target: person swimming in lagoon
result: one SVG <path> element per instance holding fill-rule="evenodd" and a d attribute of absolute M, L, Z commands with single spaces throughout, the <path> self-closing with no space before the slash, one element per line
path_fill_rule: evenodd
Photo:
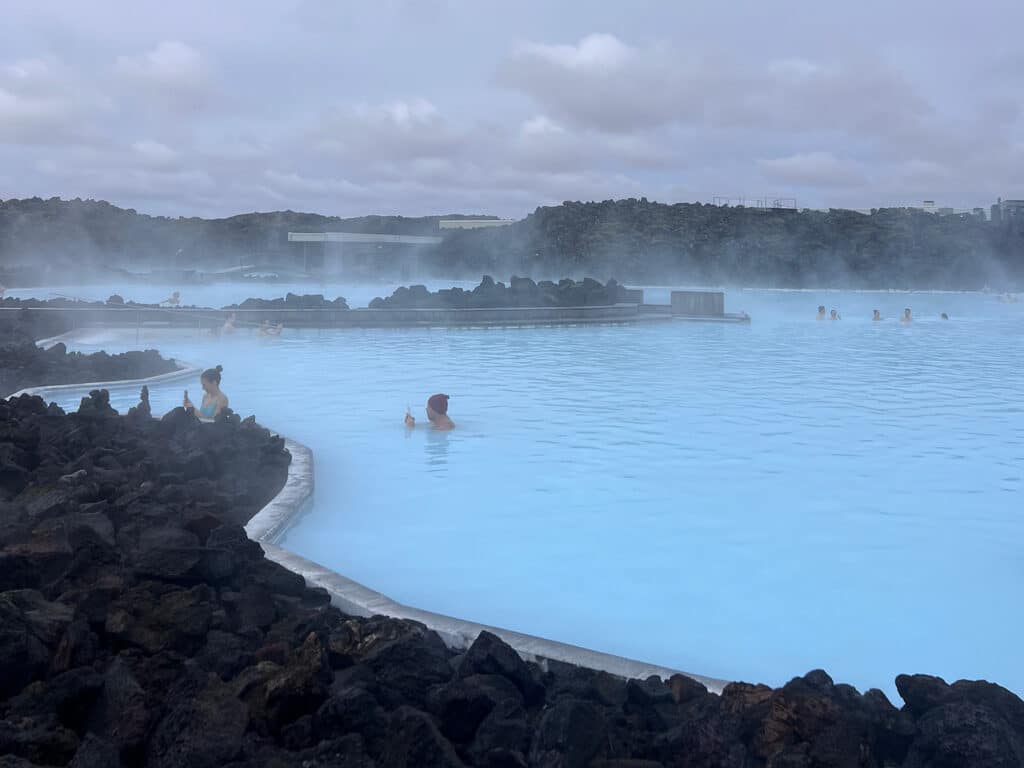
<path fill-rule="evenodd" d="M 259 328 L 260 335 L 265 336 L 280 336 L 283 326 L 283 325 L 279 323 L 272 326 L 267 320 L 263 320 Z"/>
<path fill-rule="evenodd" d="M 233 333 L 236 329 L 235 323 L 236 317 L 235 313 L 231 313 L 225 321 L 220 330 L 221 334 L 228 334 Z"/>
<path fill-rule="evenodd" d="M 872 320 L 875 321 L 880 321 L 883 319 L 878 309 L 874 309 L 873 311 Z"/>
<path fill-rule="evenodd" d="M 200 383 L 204 393 L 201 405 L 197 410 L 188 395 L 188 390 L 184 391 L 183 406 L 187 411 L 194 412 L 203 421 L 213 421 L 228 405 L 228 398 L 220 388 L 222 367 L 218 365 L 214 368 L 205 370 L 201 375 Z"/>
<path fill-rule="evenodd" d="M 947 313 L 943 312 L 940 316 L 940 319 L 944 320 L 948 320 L 949 318 Z"/>
<path fill-rule="evenodd" d="M 826 309 L 824 305 L 819 305 L 817 311 L 816 320 L 821 321 L 825 320 L 826 314 Z"/>
<path fill-rule="evenodd" d="M 455 423 L 447 416 L 449 396 L 445 394 L 435 394 L 428 399 L 426 407 L 427 417 L 435 430 L 446 431 L 454 429 Z M 404 419 L 406 427 L 413 429 L 416 425 L 416 421 L 408 407 Z"/>
<path fill-rule="evenodd" d="M 841 318 L 836 309 L 833 308 L 830 313 L 830 320 L 840 320 Z"/>
<path fill-rule="evenodd" d="M 900 320 L 903 323 L 909 323 L 913 321 L 910 308 L 905 308 L 904 313 Z"/>
<path fill-rule="evenodd" d="M 165 305 L 172 306 L 176 307 L 180 305 L 180 292 L 176 290 L 169 297 L 161 301 L 159 305 Z"/>

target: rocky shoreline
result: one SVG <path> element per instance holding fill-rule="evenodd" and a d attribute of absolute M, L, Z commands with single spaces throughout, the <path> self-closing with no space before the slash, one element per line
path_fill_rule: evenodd
<path fill-rule="evenodd" d="M 0 316 L 0 396 L 5 396 L 31 386 L 70 384 L 147 378 L 175 371 L 181 368 L 175 360 L 163 358 L 156 350 L 133 351 L 112 355 L 102 351 L 90 354 L 68 352 L 64 343 L 58 343 L 45 350 L 36 346 L 36 339 L 68 330 L 52 315 L 37 312 L 21 318 L 17 312 L 13 319 Z"/>
<path fill-rule="evenodd" d="M 300 295 L 289 292 L 282 298 L 267 299 L 259 298 L 249 298 L 238 304 L 232 304 L 222 308 L 226 310 L 243 309 L 274 310 L 279 309 L 322 309 L 349 310 L 345 297 L 338 297 L 333 300 L 328 300 L 321 294 L 304 294 Z"/>
<path fill-rule="evenodd" d="M 229 412 L 214 424 L 202 424 L 180 409 L 153 420 L 144 389 L 139 405 L 123 417 L 112 411 L 105 391 L 93 392 L 73 414 L 28 396 L 0 403 L 0 766 L 360 766 L 589 766 L 649 768 L 656 766 L 1012 766 L 1024 762 L 1024 701 L 995 684 L 963 681 L 950 685 L 928 676 L 900 676 L 896 684 L 907 705 L 897 710 L 878 690 L 860 694 L 817 670 L 778 689 L 735 682 L 717 696 L 687 677 L 624 681 L 602 673 L 557 663 L 527 663 L 497 637 L 483 633 L 465 653 L 454 653 L 421 624 L 386 618 L 349 618 L 330 606 L 328 594 L 264 557 L 261 547 L 247 538 L 242 526 L 284 485 L 289 459 L 280 437 Z"/>
<path fill-rule="evenodd" d="M 551 281 L 534 282 L 531 278 L 512 277 L 507 287 L 504 282 L 495 282 L 491 276 L 485 275 L 478 286 L 468 291 L 458 287 L 431 292 L 423 285 L 398 288 L 389 298 L 376 297 L 369 305 L 369 309 L 448 309 L 607 306 L 630 301 L 630 291 L 613 279 L 604 284 L 590 277 L 578 282 L 567 278 L 555 283 Z"/>

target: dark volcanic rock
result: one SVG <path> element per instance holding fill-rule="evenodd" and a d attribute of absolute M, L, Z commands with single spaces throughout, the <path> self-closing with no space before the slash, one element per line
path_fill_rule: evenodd
<path fill-rule="evenodd" d="M 450 743 L 446 741 L 428 715 L 409 706 L 400 706 L 392 715 L 390 721 L 390 739 L 382 760 L 382 764 L 398 768 L 459 768 L 463 765 Z"/>
<path fill-rule="evenodd" d="M 527 665 L 515 651 L 497 636 L 487 631 L 482 631 L 463 657 L 459 669 L 459 676 L 464 677 L 472 675 L 499 675 L 511 681 L 518 689 L 527 703 L 532 704 L 542 702 L 545 690 L 539 681 L 539 672 Z"/>
<path fill-rule="evenodd" d="M 451 654 L 437 635 L 416 622 L 374 618 L 362 625 L 360 633 L 354 636 L 352 655 L 373 672 L 379 685 L 379 698 L 384 705 L 390 708 L 410 701 L 418 706 L 424 706 L 430 687 L 448 681 L 453 675 L 448 660 Z"/>
<path fill-rule="evenodd" d="M 328 689 L 333 679 L 326 650 L 320 638 L 312 632 L 279 672 L 268 681 L 266 687 L 265 710 L 270 728 L 278 732 L 286 725 L 305 715 L 314 714 L 328 696 Z"/>
<path fill-rule="evenodd" d="M 907 703 L 907 710 L 916 716 L 915 733 L 904 765 L 913 768 L 966 765 L 999 767 L 1024 765 L 1024 702 L 1002 687 L 983 681 L 959 681 L 949 686 L 941 678 L 924 675 L 899 675 L 896 686 Z"/>
<path fill-rule="evenodd" d="M 120 754 L 115 746 L 110 743 L 96 737 L 89 733 L 82 742 L 68 768 L 118 768 L 121 764 Z"/>
<path fill-rule="evenodd" d="M 604 752 L 607 744 L 607 724 L 599 708 L 590 702 L 573 699 L 564 699 L 549 709 L 540 721 L 534 740 L 532 762 L 549 765 L 561 765 L 567 768 L 582 768 Z"/>
<path fill-rule="evenodd" d="M 167 692 L 167 711 L 156 727 L 148 743 L 145 765 L 155 768 L 185 766 L 200 768 L 221 766 L 239 754 L 248 719 L 247 707 L 234 696 L 228 686 L 213 675 L 207 676 L 197 670 L 189 673 Z"/>
<path fill-rule="evenodd" d="M 430 709 L 439 719 L 442 732 L 455 742 L 467 742 L 472 740 L 481 722 L 500 705 L 508 704 L 515 708 L 522 709 L 523 699 L 518 689 L 506 678 L 496 675 L 473 675 L 452 682 L 433 691 L 431 695 Z"/>
<path fill-rule="evenodd" d="M 112 355 L 102 352 L 92 354 L 68 353 L 63 343 L 58 343 L 46 350 L 37 348 L 33 340 L 62 332 L 65 328 L 55 329 L 37 324 L 33 317 L 48 314 L 44 312 L 25 318 L 19 318 L 20 322 L 12 323 L 0 318 L 0 395 L 6 395 L 27 387 L 49 385 L 145 378 L 178 370 L 176 361 L 163 359 L 156 350 L 136 351 Z"/>
<path fill-rule="evenodd" d="M 372 309 L 453 309 L 519 307 L 519 308 L 605 306 L 630 300 L 624 289 L 613 279 L 604 285 L 589 277 L 580 282 L 566 279 L 556 284 L 549 281 L 535 282 L 528 278 L 512 277 L 508 286 L 485 275 L 478 286 L 469 292 L 460 288 L 442 289 L 431 294 L 424 285 L 397 288 L 390 297 L 373 299 L 368 307 Z"/>
<path fill-rule="evenodd" d="M 284 309 L 323 309 L 346 310 L 350 307 L 342 296 L 332 300 L 326 300 L 322 294 L 299 295 L 288 292 L 284 298 L 269 299 L 255 298 L 248 298 L 240 304 L 234 304 L 224 307 L 224 309 L 259 309 L 263 310 Z"/>
<path fill-rule="evenodd" d="M 104 672 L 102 692 L 90 713 L 89 730 L 93 733 L 101 736 L 115 746 L 122 755 L 138 758 L 145 744 L 146 736 L 155 714 L 150 708 L 146 694 L 124 658 L 116 658 Z"/>

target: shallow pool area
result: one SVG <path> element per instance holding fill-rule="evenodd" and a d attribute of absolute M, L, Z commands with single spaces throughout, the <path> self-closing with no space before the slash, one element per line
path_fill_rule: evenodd
<path fill-rule="evenodd" d="M 82 331 L 69 346 L 84 351 L 153 347 L 203 367 L 221 364 L 233 409 L 312 447 L 316 460 L 316 506 L 288 536 L 284 546 L 410 605 L 716 677 L 778 684 L 820 666 L 838 680 L 895 694 L 893 678 L 899 672 L 925 672 L 949 678 L 988 678 L 1022 694 L 1024 674 L 1017 647 L 1024 622 L 1016 605 L 1024 573 L 1024 480 L 1024 305 L 1006 305 L 980 294 L 729 291 L 726 308 L 752 314 L 752 325 L 657 324 L 527 328 L 295 331 L 270 339 L 245 331 L 224 338 L 160 329 Z M 401 421 L 407 404 L 419 415 L 432 392 L 449 393 L 455 432 L 407 431 Z M 185 387 L 198 398 L 198 381 L 155 385 L 150 395 L 156 412 L 178 405 Z M 842 313 L 840 322 L 815 322 L 814 309 L 821 303 Z M 138 400 L 135 388 L 111 393 L 121 410 Z M 906 326 L 895 319 L 909 305 L 919 319 Z M 873 307 L 887 320 L 870 322 Z M 79 393 L 59 401 L 73 407 Z"/>

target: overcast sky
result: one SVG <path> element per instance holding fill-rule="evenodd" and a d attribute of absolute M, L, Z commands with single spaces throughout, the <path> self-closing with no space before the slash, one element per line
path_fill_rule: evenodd
<path fill-rule="evenodd" d="M 96 3 L 4 0 L 0 32 L 0 197 L 93 197 L 154 214 L 215 216 L 286 208 L 341 215 L 467 212 L 521 217 L 540 204 L 640 196 L 662 201 L 711 201 L 715 196 L 795 198 L 799 207 L 870 207 L 935 200 L 939 206 L 969 207 L 1024 195 L 1024 2 L 787 2 L 660 2 L 389 0 L 301 2 L 297 0 L 175 0 Z"/>

